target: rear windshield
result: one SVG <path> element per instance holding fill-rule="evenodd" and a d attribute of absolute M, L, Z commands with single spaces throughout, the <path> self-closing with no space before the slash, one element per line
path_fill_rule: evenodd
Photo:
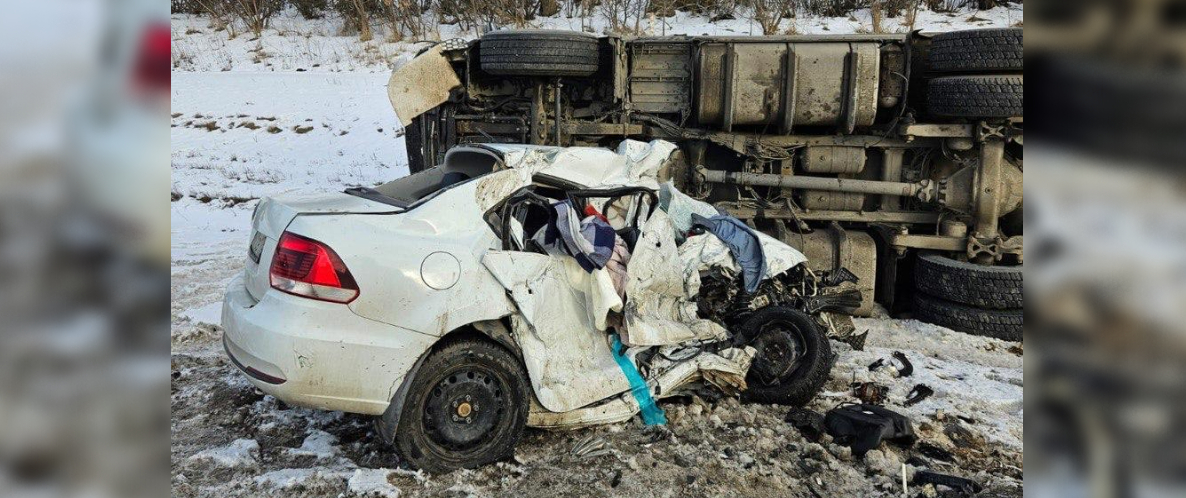
<path fill-rule="evenodd" d="M 440 168 L 432 168 L 421 172 L 400 178 L 373 188 L 365 187 L 357 187 L 346 189 L 345 193 L 405 209 L 411 208 L 443 191 L 472 180 L 466 176 L 455 173 L 446 172 Z"/>
<path fill-rule="evenodd" d="M 347 189 L 345 193 L 403 208 L 409 208 L 439 192 L 492 172 L 498 161 L 497 156 L 481 151 L 453 150 L 446 157 L 445 163 L 440 166 L 432 168 L 385 183 L 374 188 L 362 187 Z"/>

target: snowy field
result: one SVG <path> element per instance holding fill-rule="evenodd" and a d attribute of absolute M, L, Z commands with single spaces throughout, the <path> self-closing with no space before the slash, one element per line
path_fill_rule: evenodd
<path fill-rule="evenodd" d="M 783 496 L 901 496 L 901 467 L 912 473 L 924 463 L 934 469 L 976 479 L 1003 496 L 1021 495 L 1023 359 L 1016 344 L 973 337 L 911 320 L 857 319 L 857 330 L 870 330 L 864 352 L 835 343 L 839 355 L 832 379 L 810 407 L 822 412 L 851 398 L 850 382 L 877 381 L 890 387 L 888 406 L 911 416 L 922 440 L 935 449 L 874 451 L 861 462 L 832 442 L 809 443 L 784 421 L 786 407 L 738 404 L 735 400 L 676 399 L 662 404 L 672 422 L 666 430 L 645 429 L 636 423 L 559 433 L 528 430 L 513 461 L 438 477 L 402 470 L 393 452 L 378 441 L 367 418 L 288 407 L 251 387 L 222 356 L 218 323 L 223 288 L 243 268 L 251 211 L 259 197 L 286 192 L 335 190 L 387 181 L 408 173 L 402 139 L 384 90 L 390 66 L 422 45 L 380 42 L 359 43 L 355 37 L 339 35 L 335 21 L 309 22 L 289 13 L 259 40 L 211 32 L 204 19 L 175 15 L 172 123 L 172 479 L 174 496 L 490 496 L 514 493 L 523 496 L 680 496 L 689 494 Z M 938 30 L 1019 24 L 1021 7 L 952 15 L 923 12 L 917 27 Z M 746 20 L 718 23 L 682 14 L 668 20 L 667 33 L 750 34 Z M 848 33 L 869 24 L 859 11 L 853 18 L 799 19 L 794 24 L 798 33 Z M 916 367 L 912 377 L 897 377 L 893 369 L 868 370 L 869 363 L 902 350 Z M 584 461 L 570 453 L 574 444 L 589 436 L 605 439 L 612 454 Z M 919 382 L 935 389 L 935 396 L 909 408 L 902 405 L 908 391 Z M 542 27 L 580 28 L 580 20 L 559 17 L 539 21 Z M 442 25 L 441 37 L 473 36 Z M 656 34 L 662 27 L 652 18 L 650 28 Z"/>

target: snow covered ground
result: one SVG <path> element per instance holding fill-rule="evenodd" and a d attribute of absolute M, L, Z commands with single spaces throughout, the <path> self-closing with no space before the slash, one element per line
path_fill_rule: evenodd
<path fill-rule="evenodd" d="M 242 269 L 252 208 L 259 197 L 285 192 L 337 190 L 387 181 L 407 174 L 403 142 L 384 90 L 390 66 L 422 45 L 412 43 L 358 42 L 355 36 L 340 36 L 337 21 L 306 21 L 289 12 L 258 40 L 210 31 L 204 18 L 173 16 L 175 70 L 172 82 L 172 328 L 173 357 L 172 430 L 173 495 L 180 496 L 345 496 L 557 494 L 650 496 L 700 494 L 899 496 L 902 463 L 912 472 L 925 461 L 933 468 L 977 479 L 1009 496 L 1021 493 L 1023 369 L 1020 349 L 1009 343 L 969 336 L 911 320 L 857 319 L 857 330 L 870 330 L 864 352 L 836 343 L 839 358 L 832 379 L 811 407 L 821 412 L 851 398 L 850 382 L 875 381 L 890 387 L 888 406 L 911 416 L 922 439 L 940 450 L 928 454 L 896 449 L 875 452 L 858 462 L 845 449 L 830 442 L 809 443 L 784 421 L 785 407 L 739 404 L 734 400 L 674 400 L 663 404 L 672 422 L 667 430 L 645 429 L 634 423 L 563 433 L 528 431 L 514 461 L 437 477 L 403 470 L 393 452 L 377 440 L 369 420 L 347 414 L 292 408 L 253 389 L 222 356 L 218 324 L 222 294 L 228 280 Z M 928 30 L 1013 25 L 1021 21 L 1021 7 L 1001 7 L 991 11 L 950 15 L 923 12 L 917 26 Z M 683 13 L 668 20 L 667 34 L 750 34 L 750 24 L 742 19 L 715 23 Z M 850 18 L 798 19 L 794 28 L 800 33 L 848 33 L 868 26 L 867 11 Z M 868 370 L 869 363 L 902 350 L 916 367 L 911 377 L 897 377 L 892 369 Z M 576 442 L 589 436 L 606 439 L 613 453 L 584 462 L 570 453 Z M 936 395 L 912 407 L 901 405 L 907 393 L 918 382 L 932 387 Z M 557 17 L 538 21 L 540 27 L 580 28 L 580 20 Z M 440 37 L 474 36 L 443 25 Z M 659 21 L 651 19 L 648 30 L 660 34 Z"/>

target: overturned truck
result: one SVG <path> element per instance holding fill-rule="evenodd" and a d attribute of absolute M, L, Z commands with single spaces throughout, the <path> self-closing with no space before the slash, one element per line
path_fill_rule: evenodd
<path fill-rule="evenodd" d="M 563 31 L 495 31 L 471 42 L 452 40 L 431 46 L 392 74 L 388 89 L 393 106 L 405 128 L 410 168 L 414 173 L 442 164 L 445 152 L 455 145 L 485 143 L 615 147 L 625 139 L 663 139 L 677 144 L 681 158 L 659 178 L 805 253 L 815 271 L 851 270 L 857 281 L 843 284 L 863 293 L 856 315 L 872 314 L 875 302 L 957 330 L 1015 340 L 1022 338 L 1022 222 L 1023 66 L 1021 29 L 1006 28 L 930 34 L 757 37 L 618 37 Z"/>

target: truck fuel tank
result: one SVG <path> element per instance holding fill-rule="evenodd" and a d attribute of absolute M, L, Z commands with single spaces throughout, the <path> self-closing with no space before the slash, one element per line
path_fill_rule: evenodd
<path fill-rule="evenodd" d="M 714 124 L 729 132 L 736 125 L 777 125 L 785 133 L 793 126 L 836 126 L 851 132 L 853 127 L 872 125 L 877 111 L 881 52 L 879 43 L 868 41 L 827 42 L 811 41 L 730 41 L 706 41 L 699 46 L 696 67 L 699 90 L 696 100 L 696 116 L 701 124 Z"/>

